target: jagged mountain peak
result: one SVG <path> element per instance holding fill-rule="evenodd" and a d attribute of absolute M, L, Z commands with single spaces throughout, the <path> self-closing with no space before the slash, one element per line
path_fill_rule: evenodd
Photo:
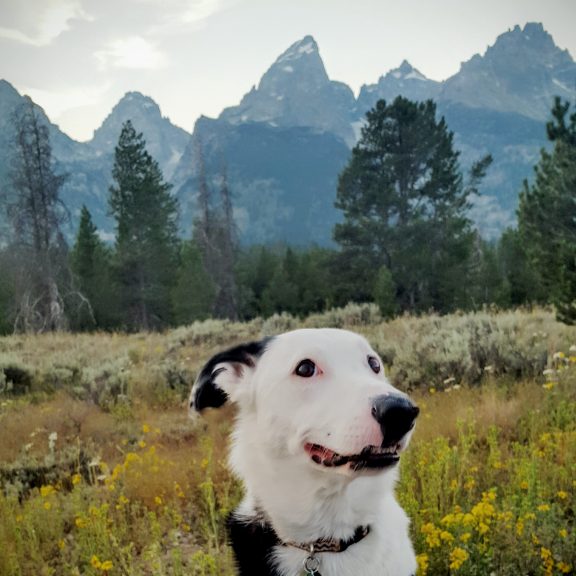
<path fill-rule="evenodd" d="M 571 57 L 566 50 L 562 50 L 556 45 L 552 36 L 546 31 L 541 23 L 532 22 L 525 24 L 524 29 L 517 25 L 512 29 L 498 36 L 494 44 L 487 48 L 484 58 L 491 61 L 514 57 L 526 66 L 536 66 L 541 63 L 554 64 L 564 61 L 571 61 Z"/>
<path fill-rule="evenodd" d="M 399 80 L 409 80 L 428 81 L 428 79 L 418 70 L 411 65 L 407 60 L 403 60 L 401 64 L 398 68 L 391 70 L 385 76 L 391 76 Z"/>
<path fill-rule="evenodd" d="M 319 50 L 318 45 L 314 38 L 310 35 L 308 35 L 291 45 L 288 49 L 277 58 L 276 64 L 290 62 L 296 60 L 317 56 L 319 57 Z"/>
<path fill-rule="evenodd" d="M 377 84 L 367 85 L 362 85 L 357 102 L 356 114 L 357 118 L 362 118 L 369 109 L 373 108 L 378 100 L 383 99 L 390 102 L 400 95 L 412 100 L 421 101 L 436 97 L 439 93 L 441 84 L 428 78 L 410 64 L 407 60 L 403 60 L 399 67 L 391 70 L 384 75 L 380 77 Z"/>
<path fill-rule="evenodd" d="M 276 84 L 286 82 L 293 82 L 296 75 L 300 80 L 304 78 L 306 82 L 312 82 L 316 84 L 330 82 L 322 60 L 317 43 L 312 36 L 308 35 L 293 44 L 279 56 L 263 76 L 258 87 L 260 90 L 275 89 Z"/>
<path fill-rule="evenodd" d="M 123 117 L 137 114 L 152 118 L 153 117 L 162 118 L 159 105 L 150 97 L 136 91 L 130 91 L 123 96 L 114 107 L 108 118 L 115 116 L 121 116 Z M 122 120 L 125 121 L 127 117 Z"/>
<path fill-rule="evenodd" d="M 233 124 L 242 124 L 252 122 L 263 122 L 273 126 L 289 127 L 300 126 L 322 131 L 331 131 L 351 144 L 354 138 L 350 122 L 355 103 L 352 90 L 344 84 L 330 80 L 319 52 L 318 46 L 313 37 L 308 35 L 293 44 L 279 56 L 261 78 L 257 88 L 253 87 L 242 99 L 239 105 L 224 109 L 219 118 Z"/>
<path fill-rule="evenodd" d="M 142 132 L 147 145 L 147 149 L 160 164 L 166 177 L 170 177 L 180 158 L 190 135 L 186 131 L 172 124 L 168 118 L 163 117 L 159 106 L 152 98 L 136 91 L 132 91 L 125 94 L 113 108 L 100 127 L 95 132 L 92 140 L 88 144 L 100 154 L 110 154 L 116 145 L 123 125 L 127 120 L 131 121 L 137 132 Z"/>
<path fill-rule="evenodd" d="M 519 25 L 500 35 L 492 46 L 488 47 L 484 55 L 477 54 L 468 61 L 462 64 L 460 71 L 445 82 L 441 97 L 445 100 L 463 103 L 469 106 L 486 108 L 502 112 L 514 112 L 541 121 L 547 119 L 555 95 L 568 99 L 575 98 L 574 81 L 576 74 L 576 64 L 567 50 L 560 49 L 541 23 L 527 23 L 522 29 Z"/>

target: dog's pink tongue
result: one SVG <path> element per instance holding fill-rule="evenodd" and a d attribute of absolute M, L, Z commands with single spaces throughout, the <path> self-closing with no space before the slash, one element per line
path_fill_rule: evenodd
<path fill-rule="evenodd" d="M 304 446 L 306 450 L 310 456 L 315 462 L 319 463 L 332 458 L 336 455 L 333 451 L 322 446 L 317 444 L 311 444 L 309 443 Z"/>

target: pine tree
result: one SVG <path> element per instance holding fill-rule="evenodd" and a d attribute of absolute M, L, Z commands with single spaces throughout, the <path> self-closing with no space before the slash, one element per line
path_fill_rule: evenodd
<path fill-rule="evenodd" d="M 108 329 L 112 328 L 117 320 L 115 304 L 116 296 L 112 280 L 110 263 L 111 259 L 110 251 L 99 236 L 88 209 L 83 205 L 81 212 L 80 221 L 75 243 L 70 255 L 71 267 L 74 274 L 78 289 L 83 298 L 73 320 L 73 328 L 78 329 L 92 329 L 99 328 Z"/>
<path fill-rule="evenodd" d="M 547 303 L 548 296 L 542 287 L 542 279 L 530 261 L 520 232 L 516 229 L 509 229 L 504 231 L 498 243 L 497 256 L 502 275 L 504 280 L 508 303 L 511 307 L 515 307 Z"/>
<path fill-rule="evenodd" d="M 142 134 L 137 132 L 128 120 L 123 126 L 115 152 L 115 159 L 112 174 L 115 184 L 110 187 L 109 207 L 116 220 L 116 274 L 122 308 L 125 312 L 124 322 L 127 328 L 133 330 L 159 329 L 169 324 L 172 319 L 171 292 L 177 260 L 178 241 L 177 234 L 177 202 L 170 194 L 171 185 L 163 181 L 163 176 L 158 164 L 146 150 L 146 145 Z"/>
<path fill-rule="evenodd" d="M 264 316 L 269 316 L 275 313 L 281 313 L 286 312 L 296 316 L 300 311 L 300 299 L 299 288 L 297 284 L 298 266 L 297 258 L 294 252 L 289 248 L 285 252 L 284 257 L 278 261 L 273 274 L 268 285 L 264 290 L 262 294 L 262 311 Z"/>
<path fill-rule="evenodd" d="M 191 323 L 195 321 L 209 318 L 212 312 L 215 294 L 215 288 L 203 264 L 201 252 L 193 240 L 182 243 L 180 260 L 180 264 L 173 293 L 175 321 L 178 325 Z"/>
<path fill-rule="evenodd" d="M 344 212 L 344 222 L 336 225 L 334 236 L 342 249 L 339 262 L 352 299 L 369 299 L 377 272 L 384 266 L 390 271 L 400 309 L 414 311 L 433 308 L 442 312 L 465 304 L 466 273 L 473 244 L 473 232 L 467 214 L 470 193 L 475 191 L 491 159 L 487 157 L 473 167 L 470 184 L 465 185 L 458 164 L 458 154 L 453 148 L 453 136 L 443 119 L 436 121 L 436 105 L 431 101 L 417 104 L 399 96 L 390 106 L 383 99 L 368 113 L 360 140 L 353 150 L 351 160 L 339 177 L 336 207 Z"/>
<path fill-rule="evenodd" d="M 519 230 L 530 261 L 540 275 L 544 291 L 556 306 L 559 319 L 569 324 L 576 324 L 576 112 L 570 113 L 570 105 L 556 98 L 552 112 L 553 120 L 547 124 L 548 137 L 553 143 L 552 151 L 541 150 L 541 159 L 535 169 L 535 179 L 532 184 L 524 183 L 524 189 L 520 196 L 518 214 Z"/>

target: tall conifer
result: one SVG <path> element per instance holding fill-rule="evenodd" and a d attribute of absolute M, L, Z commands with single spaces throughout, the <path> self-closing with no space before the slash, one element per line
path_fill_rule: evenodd
<path fill-rule="evenodd" d="M 116 272 L 125 324 L 128 329 L 139 330 L 160 329 L 172 320 L 171 291 L 174 281 L 178 247 L 177 228 L 177 203 L 170 193 L 171 185 L 165 182 L 158 164 L 147 151 L 143 135 L 135 130 L 131 122 L 127 121 L 123 126 L 115 152 L 115 159 L 112 174 L 115 183 L 110 187 L 109 207 L 116 221 Z"/>

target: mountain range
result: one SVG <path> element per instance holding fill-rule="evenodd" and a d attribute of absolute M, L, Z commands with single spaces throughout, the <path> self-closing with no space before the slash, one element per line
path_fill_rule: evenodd
<path fill-rule="evenodd" d="M 407 61 L 379 78 L 376 83 L 363 85 L 357 97 L 346 84 L 329 79 L 314 37 L 306 36 L 281 54 L 239 104 L 224 109 L 218 118 L 199 117 L 192 135 L 172 124 L 152 99 L 136 92 L 127 93 L 116 105 L 88 143 L 77 143 L 59 130 L 38 106 L 37 111 L 49 127 L 53 151 L 59 169 L 70 175 L 62 195 L 74 216 L 85 203 L 105 238 L 113 238 L 113 224 L 106 212 L 114 150 L 123 122 L 130 118 L 138 131 L 143 132 L 149 151 L 160 165 L 180 202 L 183 234 L 188 234 L 193 220 L 199 168 L 197 158 L 198 142 L 202 148 L 206 173 L 216 188 L 225 169 L 233 197 L 235 218 L 243 243 L 330 244 L 333 224 L 341 217 L 334 205 L 338 177 L 360 135 L 366 112 L 381 98 L 391 102 L 398 94 L 417 101 L 433 98 L 454 135 L 463 170 L 488 152 L 495 160 L 473 204 L 471 215 L 484 237 L 493 238 L 514 223 L 518 194 L 524 179 L 531 176 L 541 148 L 546 145 L 545 125 L 555 96 L 576 101 L 576 64 L 567 51 L 559 49 L 540 23 L 531 23 L 504 32 L 486 52 L 463 63 L 458 73 L 441 83 L 427 78 Z M 0 184 L 7 182 L 10 159 L 10 116 L 23 98 L 6 80 L 0 80 Z"/>

